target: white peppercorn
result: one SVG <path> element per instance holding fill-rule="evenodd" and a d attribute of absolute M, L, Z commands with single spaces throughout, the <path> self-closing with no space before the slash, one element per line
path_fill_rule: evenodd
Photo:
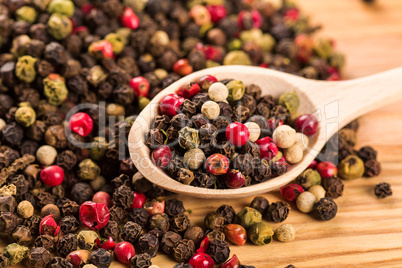
<path fill-rule="evenodd" d="M 295 230 L 291 224 L 284 224 L 280 226 L 275 230 L 276 237 L 278 240 L 282 242 L 286 242 L 293 241 L 295 238 L 296 233 Z"/>
<path fill-rule="evenodd" d="M 212 101 L 207 101 L 202 105 L 201 110 L 202 114 L 208 119 L 211 120 L 215 119 L 219 116 L 220 112 L 220 110 L 219 106 L 216 102 Z"/>
<path fill-rule="evenodd" d="M 249 139 L 250 141 L 255 142 L 259 137 L 261 133 L 261 129 L 260 129 L 259 125 L 253 122 L 249 122 L 245 123 L 245 125 L 248 129 L 250 134 Z"/>
<path fill-rule="evenodd" d="M 19 203 L 17 207 L 17 213 L 20 217 L 25 218 L 30 218 L 34 213 L 34 208 L 32 204 L 29 201 L 25 200 Z"/>
<path fill-rule="evenodd" d="M 315 196 L 316 200 L 316 202 L 320 200 L 320 199 L 325 197 L 326 196 L 326 192 L 324 188 L 320 185 L 316 185 L 311 187 L 307 190 L 310 192 Z"/>
<path fill-rule="evenodd" d="M 208 94 L 211 100 L 218 102 L 224 101 L 227 99 L 228 95 L 228 89 L 223 83 L 217 82 L 216 82 L 209 87 Z"/>
<path fill-rule="evenodd" d="M 299 163 L 303 158 L 303 150 L 301 146 L 297 144 L 295 144 L 291 146 L 285 151 L 285 158 L 288 163 L 293 164 Z"/>
<path fill-rule="evenodd" d="M 295 144 L 297 144 L 301 146 L 304 151 L 308 146 L 309 144 L 309 139 L 305 134 L 298 132 L 297 132 L 295 136 Z"/>
<path fill-rule="evenodd" d="M 57 152 L 55 148 L 52 146 L 48 145 L 44 145 L 40 147 L 39 147 L 36 153 L 36 158 L 38 162 L 45 166 L 48 166 L 53 164 L 57 156 Z"/>
<path fill-rule="evenodd" d="M 296 200 L 296 205 L 299 210 L 304 213 L 310 213 L 313 209 L 314 203 L 316 202 L 316 198 L 315 195 L 308 191 L 305 191 L 298 196 Z"/>
<path fill-rule="evenodd" d="M 278 127 L 274 130 L 273 135 L 272 137 L 275 144 L 279 147 L 285 149 L 290 147 L 295 143 L 296 137 L 296 132 L 294 129 L 287 125 L 283 125 Z"/>
<path fill-rule="evenodd" d="M 195 148 L 196 149 L 191 149 L 187 151 L 184 155 L 184 163 L 189 169 L 194 170 L 198 170 L 202 165 L 205 159 L 205 155 L 203 151 L 201 149 Z"/>
<path fill-rule="evenodd" d="M 6 126 L 6 122 L 2 119 L 0 117 L 0 131 Z"/>

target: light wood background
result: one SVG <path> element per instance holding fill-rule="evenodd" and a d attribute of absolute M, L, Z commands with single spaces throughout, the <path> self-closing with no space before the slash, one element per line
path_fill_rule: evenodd
<path fill-rule="evenodd" d="M 235 253 L 244 264 L 253 265 L 258 268 L 275 267 L 284 267 L 289 264 L 293 264 L 297 267 L 402 267 L 402 105 L 396 104 L 361 117 L 361 125 L 358 135 L 358 146 L 371 145 L 378 150 L 383 169 L 381 176 L 369 179 L 364 178 L 345 182 L 344 196 L 336 199 L 339 209 L 337 217 L 330 222 L 320 222 L 307 215 L 300 213 L 294 206 L 286 223 L 292 224 L 296 230 L 296 238 L 293 242 L 283 243 L 275 241 L 266 246 L 255 246 L 249 243 L 244 246 L 231 245 L 231 254 Z M 402 0 L 378 0 L 374 6 L 367 6 L 360 0 L 299 0 L 298 2 L 304 11 L 311 15 L 314 22 L 322 23 L 324 29 L 321 34 L 335 39 L 339 50 L 345 53 L 348 61 L 344 76 L 348 78 L 356 78 L 397 67 L 402 66 Z M 223 203 L 231 204 L 238 211 L 251 202 L 253 197 L 229 201 L 215 200 L 202 200 L 186 196 L 177 196 L 184 201 L 185 208 L 193 210 L 190 218 L 194 224 L 202 224 L 203 218 L 207 213 L 212 212 Z M 394 196 L 381 200 L 377 199 L 372 192 L 376 184 L 383 181 L 391 183 Z M 176 263 L 162 253 L 153 259 L 153 263 L 163 268 L 171 268 Z M 264 195 L 271 203 L 281 199 L 278 191 Z M 127 267 L 117 263 L 111 267 Z M 279 224 L 272 224 L 275 229 Z"/>

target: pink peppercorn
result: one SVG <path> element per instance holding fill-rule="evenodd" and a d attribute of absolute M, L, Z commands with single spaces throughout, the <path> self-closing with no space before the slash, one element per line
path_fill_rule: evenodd
<path fill-rule="evenodd" d="M 288 201 L 291 202 L 295 201 L 297 198 L 304 190 L 301 185 L 295 184 L 289 184 L 280 188 L 280 191 L 283 198 Z"/>
<path fill-rule="evenodd" d="M 138 17 L 130 7 L 126 7 L 121 18 L 121 22 L 122 26 L 129 28 L 133 30 L 137 29 L 139 27 L 140 21 Z"/>
<path fill-rule="evenodd" d="M 317 171 L 320 175 L 322 179 L 324 179 L 337 176 L 338 169 L 337 169 L 336 165 L 329 161 L 326 161 L 319 163 L 316 168 Z"/>
<path fill-rule="evenodd" d="M 233 257 L 226 262 L 220 267 L 223 268 L 240 268 L 241 266 L 240 260 L 238 258 L 234 253 Z"/>
<path fill-rule="evenodd" d="M 202 77 L 196 82 L 199 84 L 203 91 L 208 91 L 209 88 L 213 83 L 218 82 L 217 78 L 211 75 L 207 75 Z"/>
<path fill-rule="evenodd" d="M 85 137 L 91 133 L 93 128 L 93 121 L 91 117 L 88 114 L 80 112 L 75 114 L 70 118 L 68 126 L 71 131 L 83 137 Z"/>
<path fill-rule="evenodd" d="M 278 153 L 278 148 L 275 144 L 270 137 L 264 137 L 266 138 L 262 138 L 256 141 L 256 144 L 259 145 L 260 149 L 260 157 L 261 159 L 265 159 L 268 161 L 275 157 Z"/>
<path fill-rule="evenodd" d="M 194 97 L 196 95 L 201 91 L 200 85 L 197 83 L 189 83 L 191 84 L 181 87 L 177 92 L 177 94 L 182 97 L 186 99 L 190 99 Z"/>
<path fill-rule="evenodd" d="M 247 127 L 243 124 L 238 122 L 235 122 L 228 125 L 225 132 L 227 140 L 236 146 L 244 146 L 247 142 L 249 138 L 250 134 L 250 133 Z"/>
<path fill-rule="evenodd" d="M 173 71 L 178 74 L 182 76 L 185 76 L 193 72 L 193 68 L 189 63 L 187 59 L 181 59 L 174 63 L 173 67 Z"/>
<path fill-rule="evenodd" d="M 243 186 L 245 183 L 246 182 L 245 177 L 240 171 L 236 170 L 229 170 L 224 176 L 224 181 L 228 188 L 233 189 L 239 188 Z"/>
<path fill-rule="evenodd" d="M 146 200 L 146 198 L 145 194 L 137 192 L 134 191 L 134 198 L 133 203 L 130 208 L 132 209 L 137 208 L 142 208 Z"/>
<path fill-rule="evenodd" d="M 113 241 L 112 237 L 109 236 L 108 239 L 100 238 L 102 239 L 96 239 L 95 242 L 96 243 L 98 248 L 102 248 L 108 250 L 113 250 L 115 246 L 115 242 Z"/>
<path fill-rule="evenodd" d="M 229 168 L 229 161 L 227 157 L 221 154 L 216 153 L 208 157 L 206 161 L 206 171 L 214 175 L 221 175 L 226 174 Z"/>
<path fill-rule="evenodd" d="M 308 114 L 304 114 L 297 118 L 295 122 L 295 127 L 298 132 L 302 132 L 304 134 L 308 136 L 310 136 L 314 135 L 317 131 L 318 127 L 318 122 L 314 115 Z"/>
<path fill-rule="evenodd" d="M 43 217 L 41 221 L 40 220 L 39 229 L 39 234 L 41 235 L 45 235 L 56 236 L 59 231 L 60 227 L 57 224 L 53 217 L 53 214 Z"/>
<path fill-rule="evenodd" d="M 163 145 L 152 151 L 151 157 L 153 164 L 157 166 L 158 167 L 162 168 L 166 167 L 169 163 L 171 159 L 171 152 L 170 148 L 166 145 Z"/>
<path fill-rule="evenodd" d="M 98 230 L 102 229 L 103 227 L 107 225 L 109 220 L 110 214 L 108 207 L 104 204 L 99 204 L 94 202 L 88 201 L 83 203 L 80 207 L 79 212 L 79 216 L 82 223 L 89 228 L 93 230 L 95 229 Z"/>
<path fill-rule="evenodd" d="M 91 44 L 88 49 L 88 52 L 93 56 L 99 58 L 112 58 L 113 56 L 113 46 L 109 41 L 105 40 L 101 40 L 91 43 Z"/>
<path fill-rule="evenodd" d="M 43 183 L 51 187 L 54 187 L 59 185 L 63 182 L 64 178 L 64 173 L 63 169 L 59 166 L 55 165 L 53 165 L 43 169 L 40 174 L 41 179 Z"/>
<path fill-rule="evenodd" d="M 138 98 L 143 97 L 147 97 L 149 92 L 150 85 L 148 81 L 145 77 L 139 76 L 137 77 L 135 77 L 130 80 L 130 85 L 133 89 L 135 93 Z"/>
<path fill-rule="evenodd" d="M 107 207 L 111 207 L 113 204 L 112 198 L 111 198 L 109 194 L 103 191 L 97 191 L 99 192 L 95 193 L 92 199 L 93 202 L 101 204 L 106 204 Z"/>
<path fill-rule="evenodd" d="M 247 11 L 249 10 L 244 10 L 239 13 L 238 18 L 238 24 L 239 28 L 243 30 L 255 28 L 260 28 L 262 25 L 263 20 L 261 14 L 256 10 Z"/>
<path fill-rule="evenodd" d="M 213 23 L 217 23 L 221 20 L 225 18 L 227 15 L 226 9 L 225 6 L 221 5 L 207 5 L 206 7 L 211 16 L 211 20 Z"/>
<path fill-rule="evenodd" d="M 184 102 L 184 98 L 179 96 L 175 94 L 170 94 L 164 97 L 163 97 L 159 104 L 159 108 L 161 113 L 171 117 L 175 116 L 178 112 L 182 103 Z"/>
<path fill-rule="evenodd" d="M 121 242 L 115 245 L 114 252 L 117 259 L 122 263 L 127 264 L 130 262 L 131 258 L 135 256 L 135 250 L 132 244 L 124 241 L 125 242 Z"/>

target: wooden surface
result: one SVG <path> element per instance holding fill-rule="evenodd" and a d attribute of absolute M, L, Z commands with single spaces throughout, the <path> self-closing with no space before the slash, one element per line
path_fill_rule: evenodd
<path fill-rule="evenodd" d="M 294 206 L 289 217 L 285 222 L 293 225 L 297 233 L 294 242 L 282 243 L 275 240 L 270 245 L 258 247 L 248 243 L 244 246 L 231 246 L 231 254 L 235 253 L 244 264 L 254 265 L 258 268 L 275 267 L 284 267 L 291 263 L 298 267 L 402 267 L 402 105 L 395 104 L 369 114 L 361 118 L 357 147 L 371 145 L 378 150 L 383 169 L 381 176 L 369 179 L 360 179 L 345 182 L 345 195 L 336 200 L 339 207 L 339 212 L 336 218 L 329 222 L 319 222 L 307 215 L 299 213 Z M 347 55 L 348 62 L 344 75 L 349 78 L 360 77 L 402 66 L 402 0 L 377 0 L 378 4 L 374 7 L 367 7 L 359 0 L 299 0 L 303 10 L 312 15 L 313 21 L 322 23 L 324 27 L 323 35 L 332 37 L 337 40 L 338 48 Z M 202 224 L 203 218 L 206 214 L 213 211 L 223 203 L 231 204 L 237 211 L 250 203 L 252 197 L 234 200 L 203 200 L 179 195 L 178 198 L 184 201 L 185 208 L 193 210 L 190 218 L 194 224 Z M 373 194 L 373 185 L 384 181 L 392 183 L 393 196 L 379 201 Z M 176 263 L 161 253 L 152 262 L 162 268 L 171 268 Z M 274 192 L 264 195 L 272 202 L 280 200 L 279 192 Z M 116 263 L 111 267 L 128 267 Z M 280 225 L 273 224 L 274 229 Z"/>

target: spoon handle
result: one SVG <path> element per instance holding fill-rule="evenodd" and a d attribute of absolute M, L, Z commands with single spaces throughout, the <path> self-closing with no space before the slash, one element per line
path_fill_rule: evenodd
<path fill-rule="evenodd" d="M 316 111 L 321 111 L 321 120 L 326 121 L 334 121 L 334 119 L 339 123 L 339 127 L 343 127 L 348 123 L 362 115 L 394 102 L 402 100 L 402 66 L 395 69 L 366 77 L 347 81 L 333 82 L 315 82 L 303 83 L 300 87 L 308 96 L 315 107 Z"/>

